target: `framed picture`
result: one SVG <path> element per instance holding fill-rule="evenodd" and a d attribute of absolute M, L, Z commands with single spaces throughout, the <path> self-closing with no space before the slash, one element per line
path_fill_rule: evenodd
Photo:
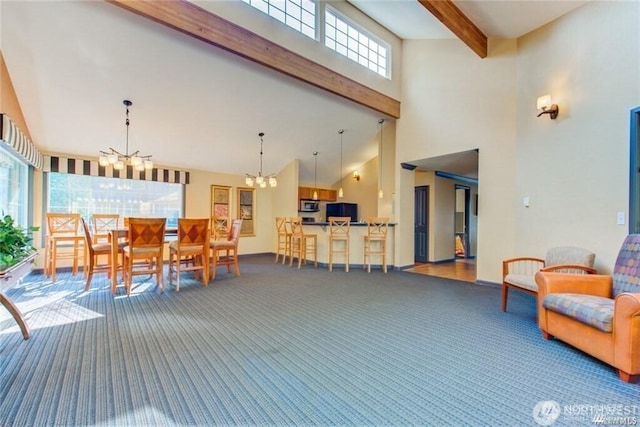
<path fill-rule="evenodd" d="M 231 187 L 225 186 L 211 185 L 211 217 L 226 217 L 231 218 Z"/>
<path fill-rule="evenodd" d="M 255 188 L 249 188 L 239 187 L 237 190 L 237 201 L 238 205 L 237 210 L 237 217 L 243 220 L 240 235 L 243 236 L 255 236 L 256 212 Z"/>

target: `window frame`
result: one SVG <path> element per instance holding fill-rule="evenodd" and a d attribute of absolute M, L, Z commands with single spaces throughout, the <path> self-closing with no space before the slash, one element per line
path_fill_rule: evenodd
<path fill-rule="evenodd" d="M 319 24 L 318 18 L 319 12 L 318 0 L 282 0 L 278 1 L 270 0 L 242 0 L 243 3 L 257 10 L 298 33 L 318 42 Z M 313 26 L 312 28 L 307 21 L 303 19 L 304 12 L 311 14 Z M 293 7 L 297 7 L 297 11 L 300 15 L 296 18 L 287 8 L 288 4 Z M 306 2 L 314 4 L 313 14 L 306 8 L 302 5 Z M 289 17 L 294 21 L 298 23 L 299 28 L 290 24 Z M 303 27 L 310 29 L 311 34 L 303 31 Z M 280 12 L 278 15 L 271 13 L 272 9 Z M 285 6 L 283 11 L 281 5 Z M 281 19 L 281 14 L 285 18 Z"/>

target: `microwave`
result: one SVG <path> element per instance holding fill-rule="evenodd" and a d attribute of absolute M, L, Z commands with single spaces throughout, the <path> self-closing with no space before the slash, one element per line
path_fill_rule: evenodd
<path fill-rule="evenodd" d="M 319 210 L 319 202 L 315 201 L 303 200 L 300 201 L 300 206 L 299 211 L 302 212 L 318 212 Z"/>

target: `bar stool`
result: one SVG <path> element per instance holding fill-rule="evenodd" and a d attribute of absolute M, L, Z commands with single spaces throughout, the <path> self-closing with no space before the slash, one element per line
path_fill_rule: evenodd
<path fill-rule="evenodd" d="M 286 261 L 287 255 L 289 254 L 291 242 L 291 232 L 289 228 L 289 219 L 285 217 L 277 217 L 275 218 L 277 233 L 277 246 L 276 251 L 275 258 L 274 262 L 278 262 L 280 254 L 282 254 L 282 264 L 284 265 Z"/>
<path fill-rule="evenodd" d="M 317 267 L 317 234 L 305 234 L 303 230 L 301 217 L 290 218 L 291 234 L 290 259 L 289 265 L 292 266 L 293 262 L 293 258 L 297 253 L 298 259 L 298 269 L 302 265 L 303 258 L 306 265 L 307 255 L 312 252 L 314 256 L 314 266 Z"/>
<path fill-rule="evenodd" d="M 371 272 L 371 256 L 381 256 L 382 266 L 384 273 L 387 273 L 386 250 L 386 244 L 389 218 L 377 217 L 369 217 L 364 220 L 367 224 L 367 233 L 364 237 L 364 259 L 363 268 L 367 267 L 367 272 Z"/>
<path fill-rule="evenodd" d="M 212 216 L 210 225 L 211 229 L 211 239 L 215 240 L 226 239 L 230 231 L 230 226 L 231 222 L 229 216 Z"/>
<path fill-rule="evenodd" d="M 191 271 L 198 272 L 202 277 L 203 286 L 208 286 L 209 278 L 209 247 L 210 243 L 209 234 L 209 218 L 198 219 L 184 218 L 178 218 L 178 239 L 169 243 L 169 267 L 168 271 L 169 285 L 173 284 L 174 275 L 176 279 L 176 292 L 180 291 L 180 281 L 181 273 L 185 271 Z"/>
<path fill-rule="evenodd" d="M 332 271 L 333 259 L 334 254 L 345 255 L 345 272 L 349 272 L 349 251 L 350 217 L 328 217 L 330 234 L 329 237 L 329 271 Z M 339 247 L 343 247 L 342 251 L 334 246 L 334 242 L 338 243 Z"/>

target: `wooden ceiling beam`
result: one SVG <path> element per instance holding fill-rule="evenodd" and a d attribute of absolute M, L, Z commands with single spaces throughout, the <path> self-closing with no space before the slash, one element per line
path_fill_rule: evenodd
<path fill-rule="evenodd" d="M 331 70 L 224 19 L 186 0 L 156 1 L 122 0 L 105 0 L 108 2 L 190 36 L 259 64 L 327 91 L 394 118 L 400 118 L 400 102 L 392 98 Z"/>
<path fill-rule="evenodd" d="M 481 58 L 487 57 L 487 38 L 477 26 L 454 4 L 452 0 L 418 0 L 420 4 L 439 20 L 450 30 L 464 43 L 469 47 Z"/>

